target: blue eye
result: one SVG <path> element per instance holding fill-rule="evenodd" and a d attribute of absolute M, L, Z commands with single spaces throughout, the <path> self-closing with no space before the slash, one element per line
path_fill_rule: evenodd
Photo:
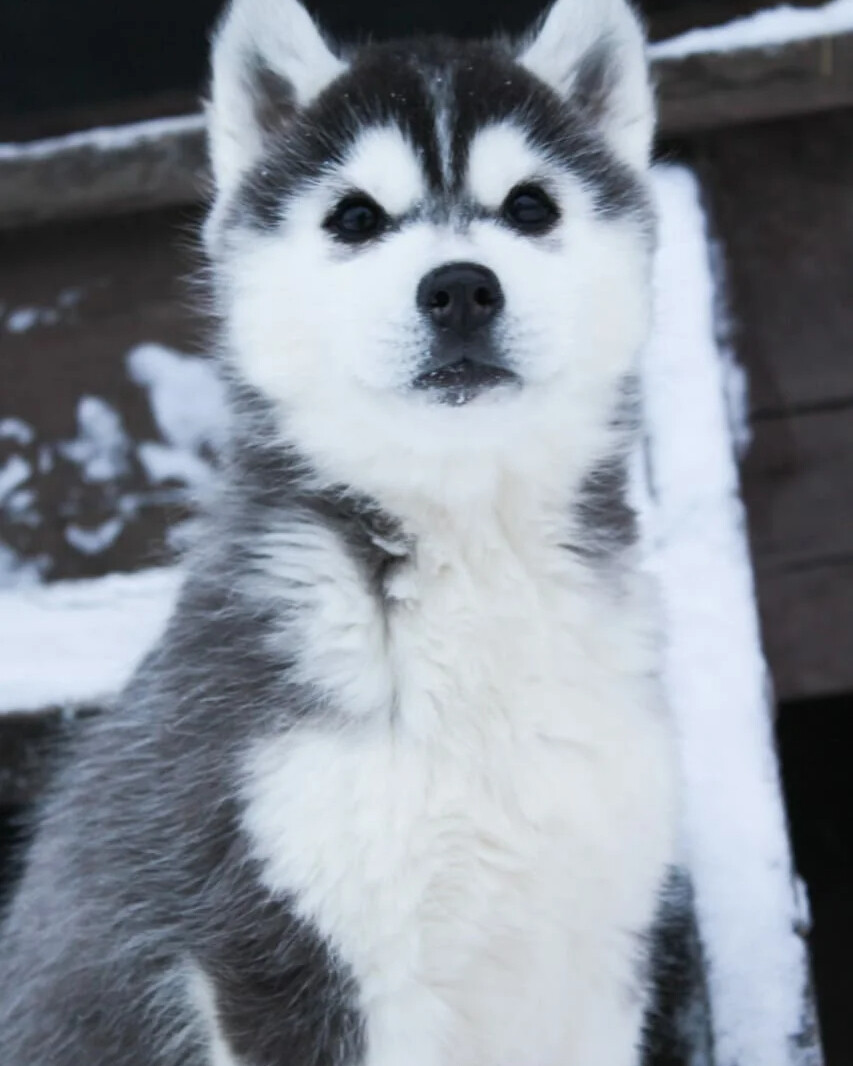
<path fill-rule="evenodd" d="M 514 228 L 523 233 L 537 234 L 546 232 L 555 224 L 559 217 L 559 212 L 555 204 L 545 191 L 536 185 L 524 185 L 518 187 L 511 192 L 504 203 L 501 216 Z"/>
<path fill-rule="evenodd" d="M 348 197 L 340 202 L 325 222 L 325 227 L 338 239 L 347 243 L 360 243 L 365 242 L 379 235 L 387 226 L 387 217 L 381 207 L 367 196 L 358 195 Z"/>

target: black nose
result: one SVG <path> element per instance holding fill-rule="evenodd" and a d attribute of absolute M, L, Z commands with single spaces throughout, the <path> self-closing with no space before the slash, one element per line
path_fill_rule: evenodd
<path fill-rule="evenodd" d="M 467 336 L 491 322 L 504 305 L 504 297 L 498 278 L 489 268 L 473 263 L 460 262 L 447 264 L 427 274 L 418 286 L 417 301 L 419 307 L 437 327 L 454 332 L 461 336 Z"/>

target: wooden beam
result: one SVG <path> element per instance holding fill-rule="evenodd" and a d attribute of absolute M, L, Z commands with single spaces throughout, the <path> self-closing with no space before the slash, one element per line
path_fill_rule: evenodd
<path fill-rule="evenodd" d="M 850 652 L 849 634 L 853 628 L 853 560 L 838 559 L 803 567 L 757 574 L 758 599 L 767 657 L 771 665 L 775 694 L 779 700 L 809 699 L 849 694 L 853 688 L 853 656 Z"/>
<path fill-rule="evenodd" d="M 661 110 L 660 129 L 663 136 L 690 134 L 711 128 L 806 114 L 836 108 L 853 106 L 853 37 L 852 33 L 793 41 L 777 47 L 739 49 L 735 51 L 699 53 L 676 58 L 657 58 L 654 65 Z"/>
<path fill-rule="evenodd" d="M 208 179 L 203 115 L 195 114 L 111 128 L 94 130 L 59 138 L 16 145 L 0 145 L 0 229 L 62 219 L 124 213 L 192 203 L 202 200 Z"/>
<path fill-rule="evenodd" d="M 853 257 L 853 108 L 785 121 L 708 133 L 692 144 L 691 162 L 696 166 L 724 254 L 724 264 L 735 332 L 733 345 L 748 374 L 750 415 L 755 419 L 787 417 L 853 403 L 853 303 L 850 298 Z"/>
<path fill-rule="evenodd" d="M 25 144 L 0 145 L 0 229 L 68 218 L 137 211 L 196 202 L 203 198 L 207 180 L 203 116 L 196 114 Z M 853 32 L 827 37 L 795 41 L 770 48 L 751 48 L 654 59 L 653 66 L 660 101 L 660 130 L 663 137 L 681 136 L 716 127 L 853 106 Z"/>

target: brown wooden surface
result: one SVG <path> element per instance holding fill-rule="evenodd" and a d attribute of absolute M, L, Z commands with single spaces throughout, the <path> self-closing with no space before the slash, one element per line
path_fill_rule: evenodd
<path fill-rule="evenodd" d="M 0 152 L 0 227 L 11 227 L 61 218 L 123 212 L 192 203 L 203 197 L 206 184 L 204 139 L 200 127 L 136 140 L 132 145 L 107 146 L 74 141 L 37 151 L 31 147 L 18 157 Z M 659 88 L 661 134 L 666 136 L 780 116 L 788 116 L 853 105 L 853 33 L 793 43 L 780 47 L 708 54 L 654 62 L 654 72 Z"/>
<path fill-rule="evenodd" d="M 694 133 L 703 129 L 740 124 L 849 106 L 853 103 L 853 34 L 791 42 L 782 47 L 694 55 L 680 59 L 656 60 L 654 66 L 661 108 L 661 130 L 664 135 Z"/>
<path fill-rule="evenodd" d="M 759 602 L 766 652 L 771 665 L 776 695 L 780 700 L 793 700 L 849 693 L 853 687 L 853 646 L 853 563 L 848 560 L 815 562 L 801 568 L 790 568 L 759 577 Z"/>
<path fill-rule="evenodd" d="M 853 561 L 853 406 L 844 409 L 800 415 L 791 418 L 759 419 L 754 424 L 752 445 L 745 459 L 743 470 L 747 487 L 753 550 L 759 575 L 816 565 L 823 566 Z M 851 659 L 853 655 L 853 636 L 851 632 Z M 853 600 L 853 584 L 848 592 Z"/>
<path fill-rule="evenodd" d="M 853 110 L 804 119 L 717 133 L 702 140 L 696 156 L 715 223 L 724 247 L 736 349 L 749 374 L 753 442 L 743 464 L 743 478 L 765 641 L 778 693 L 783 700 L 853 691 Z"/>
<path fill-rule="evenodd" d="M 36 456 L 47 447 L 55 460 L 51 469 L 34 477 L 27 487 L 36 493 L 39 523 L 15 522 L 0 504 L 0 537 L 26 558 L 46 560 L 45 575 L 51 579 L 92 576 L 159 563 L 170 556 L 167 540 L 170 525 L 187 514 L 180 492 L 152 491 L 137 463 L 131 466 L 122 485 L 87 484 L 73 464 L 62 461 L 61 443 L 76 437 L 78 404 L 85 395 L 104 400 L 117 412 L 131 441 L 160 440 L 146 391 L 135 384 L 127 373 L 126 356 L 136 345 L 153 341 L 186 353 L 204 353 L 207 348 L 206 326 L 193 306 L 201 297 L 190 280 L 200 261 L 194 250 L 197 215 L 171 211 L 0 233 L 0 418 L 19 418 L 34 430 L 36 440 L 22 452 L 34 471 L 41 468 Z M 120 536 L 106 551 L 88 555 L 75 550 L 66 537 L 67 525 L 93 528 L 109 518 L 121 495 L 131 494 L 140 501 L 138 512 L 128 517 Z M 21 313 L 39 316 L 29 329 L 15 332 L 11 327 Z M 0 467 L 14 451 L 13 443 L 0 441 Z"/>
<path fill-rule="evenodd" d="M 81 135 L 57 142 L 34 142 L 11 154 L 0 146 L 0 228 L 18 227 L 49 220 L 120 213 L 193 203 L 202 198 L 206 181 L 206 147 L 200 119 L 187 129 L 185 123 L 175 129 L 166 128 L 150 137 L 141 128 L 137 136 L 126 126 L 121 143 Z"/>
<path fill-rule="evenodd" d="M 735 343 L 749 371 L 752 416 L 759 418 L 845 404 L 853 398 L 853 109 L 819 116 L 716 133 L 701 139 L 697 160 L 704 180 L 715 223 L 725 243 L 728 278 L 735 304 Z"/>

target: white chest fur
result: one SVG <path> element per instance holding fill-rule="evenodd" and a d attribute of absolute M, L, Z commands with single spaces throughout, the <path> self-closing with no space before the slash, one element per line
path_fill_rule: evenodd
<path fill-rule="evenodd" d="M 251 752 L 246 779 L 246 824 L 270 891 L 295 897 L 298 909 L 336 947 L 357 978 L 367 1025 L 369 1066 L 635 1066 L 641 1002 L 637 987 L 643 943 L 671 845 L 671 763 L 667 724 L 654 695 L 646 618 L 629 593 L 617 603 L 564 552 L 514 538 L 496 526 L 461 540 L 452 532 L 419 542 L 416 558 L 396 573 L 384 611 L 331 535 L 297 536 L 305 570 L 316 577 L 289 586 L 302 588 L 288 637 L 301 633 L 301 667 L 344 711 L 261 744 Z M 292 571 L 295 545 L 291 538 L 275 565 Z"/>

